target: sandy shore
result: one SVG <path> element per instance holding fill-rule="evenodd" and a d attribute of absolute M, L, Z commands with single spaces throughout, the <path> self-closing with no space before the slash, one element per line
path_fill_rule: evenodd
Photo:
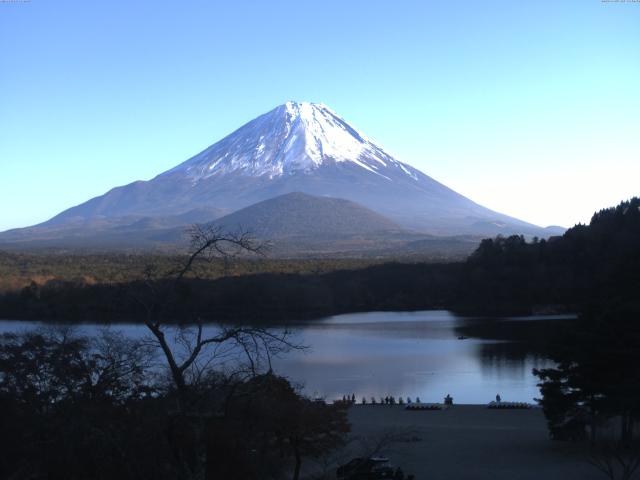
<path fill-rule="evenodd" d="M 605 478 L 586 462 L 585 446 L 562 442 L 554 442 L 549 439 L 543 413 L 539 408 L 524 410 L 491 410 L 479 405 L 455 405 L 450 409 L 439 411 L 406 411 L 403 406 L 354 405 L 349 412 L 353 435 L 361 437 L 370 445 L 392 432 L 402 440 L 383 448 L 383 454 L 388 457 L 394 465 L 401 466 L 405 473 L 414 473 L 417 480 L 485 479 L 498 480 L 561 480 L 576 479 L 587 480 Z M 354 443 L 348 456 L 364 448 Z"/>

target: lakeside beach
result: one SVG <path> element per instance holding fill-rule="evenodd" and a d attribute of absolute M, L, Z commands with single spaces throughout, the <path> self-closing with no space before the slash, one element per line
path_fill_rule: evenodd
<path fill-rule="evenodd" d="M 583 443 L 555 442 L 550 439 L 542 409 L 536 407 L 529 409 L 497 410 L 489 409 L 484 405 L 456 405 L 447 409 L 431 411 L 410 411 L 399 405 L 354 405 L 349 412 L 349 419 L 352 425 L 352 435 L 366 440 L 367 445 L 372 445 L 387 437 L 394 437 L 399 440 L 384 446 L 378 454 L 386 456 L 394 466 L 400 466 L 405 474 L 414 473 L 416 480 L 485 480 L 526 480 L 579 478 L 585 480 L 602 478 L 602 474 L 588 463 L 588 446 Z M 355 442 L 352 451 L 356 455 L 359 442 Z"/>

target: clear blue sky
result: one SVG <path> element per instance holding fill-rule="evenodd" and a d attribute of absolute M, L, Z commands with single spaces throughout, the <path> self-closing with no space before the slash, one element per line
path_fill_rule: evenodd
<path fill-rule="evenodd" d="M 118 185 L 149 178 L 183 161 L 251 119 L 290 99 L 325 103 L 397 157 L 486 206 L 541 225 L 586 222 L 593 211 L 640 193 L 640 3 L 592 0 L 426 1 L 145 1 L 96 1 L 32 0 L 25 3 L 0 2 L 0 230 L 34 224 Z"/>

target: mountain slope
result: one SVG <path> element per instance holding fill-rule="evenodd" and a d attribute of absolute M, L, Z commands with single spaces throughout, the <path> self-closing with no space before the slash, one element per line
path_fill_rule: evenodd
<path fill-rule="evenodd" d="M 144 217 L 131 222 L 132 217 L 119 218 L 119 222 L 91 221 L 92 228 L 87 228 L 87 222 L 76 223 L 74 228 L 57 225 L 46 227 L 32 227 L 28 240 L 16 241 L 16 237 L 7 236 L 0 244 L 1 249 L 16 250 L 71 251 L 91 253 L 118 250 L 134 252 L 151 249 L 162 252 L 183 252 L 188 246 L 190 224 L 174 225 L 186 219 L 232 232 L 246 231 L 259 242 L 265 242 L 269 256 L 284 258 L 350 258 L 379 257 L 394 258 L 410 256 L 418 258 L 442 259 L 463 258 L 475 249 L 481 238 L 475 237 L 437 237 L 404 230 L 387 218 L 354 202 L 342 199 L 315 196 L 294 192 L 260 202 L 213 221 L 199 221 L 202 215 L 210 215 L 210 211 L 196 211 L 182 216 L 166 217 Z"/>
<path fill-rule="evenodd" d="M 288 102 L 258 117 L 186 161 L 148 181 L 139 181 L 113 189 L 105 194 L 65 211 L 48 221 L 36 227 L 37 231 L 58 232 L 83 225 L 92 230 L 94 224 L 126 226 L 145 217 L 154 218 L 179 217 L 189 212 L 214 209 L 221 212 L 233 212 L 256 203 L 288 193 L 300 192 L 315 196 L 341 198 L 355 202 L 384 216 L 402 227 L 429 234 L 444 235 L 473 235 L 520 234 L 548 236 L 548 232 L 534 225 L 490 210 L 475 203 L 407 164 L 398 161 L 328 108 L 320 104 Z M 10 232 L 11 239 L 31 238 L 34 229 Z"/>
<path fill-rule="evenodd" d="M 178 215 L 156 216 L 139 216 L 133 215 L 118 217 L 107 217 L 103 216 L 84 218 L 75 216 L 64 223 L 49 222 L 31 227 L 10 230 L 0 233 L 0 248 L 70 248 L 86 250 L 109 248 L 129 248 L 142 249 L 162 243 L 174 244 L 180 242 L 182 235 L 176 235 L 176 231 L 184 232 L 188 226 L 198 223 L 208 223 L 224 215 L 224 211 L 213 208 L 199 208 Z"/>

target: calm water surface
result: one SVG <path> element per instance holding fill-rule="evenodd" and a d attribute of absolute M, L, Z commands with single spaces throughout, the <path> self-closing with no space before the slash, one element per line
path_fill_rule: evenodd
<path fill-rule="evenodd" d="M 440 401 L 448 392 L 458 403 L 487 403 L 499 392 L 503 400 L 518 401 L 531 401 L 540 395 L 531 369 L 553 365 L 550 361 L 518 343 L 495 340 L 474 338 L 458 339 L 462 327 L 478 319 L 458 317 L 448 311 L 423 311 L 419 312 L 374 312 L 340 315 L 293 326 L 294 340 L 310 347 L 304 352 L 291 352 L 273 362 L 275 370 L 300 385 L 308 395 L 333 399 L 354 393 L 359 402 L 364 395 L 368 400 L 374 395 L 377 399 L 389 395 L 416 398 L 430 402 Z M 42 326 L 39 322 L 0 321 L 0 332 L 16 331 Z M 141 337 L 147 334 L 143 325 L 119 324 L 109 327 L 132 337 Z M 523 317 L 516 320 L 536 321 L 548 324 L 568 317 Z M 77 328 L 83 334 L 94 334 L 105 325 L 84 324 Z M 501 320 L 492 319 L 493 328 L 499 327 Z"/>

